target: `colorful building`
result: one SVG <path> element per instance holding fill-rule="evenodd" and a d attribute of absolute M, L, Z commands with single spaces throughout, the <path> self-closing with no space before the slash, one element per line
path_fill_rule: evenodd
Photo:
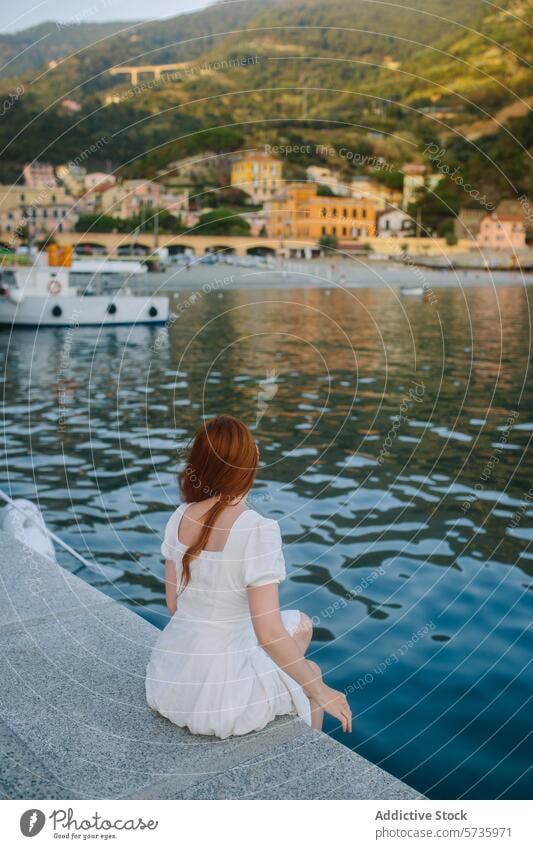
<path fill-rule="evenodd" d="M 325 236 L 334 237 L 341 241 L 351 241 L 376 235 L 376 223 L 379 206 L 375 199 L 367 198 L 356 199 L 330 196 L 318 196 L 317 186 L 307 182 L 287 183 L 278 196 L 264 206 L 269 220 L 268 231 L 270 236 L 283 239 L 310 239 L 318 241 Z"/>
<path fill-rule="evenodd" d="M 244 155 L 233 163 L 231 169 L 231 185 L 247 193 L 255 204 L 265 203 L 273 198 L 280 190 L 282 186 L 282 171 L 283 167 L 281 161 L 265 153 L 253 153 Z"/>
<path fill-rule="evenodd" d="M 3 238 L 10 240 L 18 234 L 23 228 L 27 227 L 32 237 L 42 236 L 57 232 L 60 233 L 73 231 L 79 213 L 74 208 L 75 200 L 61 188 L 34 188 L 17 185 L 5 185 L 0 187 L 0 232 Z"/>
<path fill-rule="evenodd" d="M 378 213 L 377 226 L 377 234 L 379 238 L 398 237 L 406 237 L 415 235 L 415 223 L 412 218 L 403 210 L 396 208 L 392 208 Z"/>
<path fill-rule="evenodd" d="M 86 174 L 86 169 L 81 166 L 66 164 L 60 165 L 56 168 L 56 174 L 58 179 L 68 193 L 74 196 L 78 196 L 84 193 L 85 186 L 84 182 Z"/>
<path fill-rule="evenodd" d="M 177 215 L 184 211 L 188 210 L 188 191 L 178 194 L 171 193 L 158 183 L 144 180 L 126 180 L 121 183 L 107 188 L 100 193 L 95 189 L 97 196 L 97 210 L 100 214 L 125 219 L 135 218 L 145 211 L 148 215 L 151 210 L 163 209 Z"/>
<path fill-rule="evenodd" d="M 487 212 L 481 219 L 476 240 L 477 245 L 481 248 L 494 249 L 520 249 L 526 247 L 526 230 L 523 211 L 519 202 L 511 200 L 505 200 L 500 202 L 494 212 Z"/>
<path fill-rule="evenodd" d="M 24 183 L 28 188 L 36 188 L 40 189 L 47 188 L 52 188 L 58 185 L 55 178 L 53 166 L 45 163 L 34 162 L 24 165 L 22 174 Z"/>

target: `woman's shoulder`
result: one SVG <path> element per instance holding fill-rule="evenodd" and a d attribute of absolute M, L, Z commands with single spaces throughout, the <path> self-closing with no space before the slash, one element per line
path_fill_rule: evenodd
<path fill-rule="evenodd" d="M 281 544 L 281 532 L 279 524 L 276 519 L 266 517 L 253 509 L 248 509 L 239 522 L 239 526 L 244 533 L 241 538 L 246 542 L 247 547 L 251 546 L 255 548 L 278 548 Z"/>
<path fill-rule="evenodd" d="M 272 530 L 279 529 L 279 523 L 274 519 L 266 517 L 261 514 L 253 508 L 248 508 L 246 511 L 246 517 L 249 525 L 255 528 L 270 529 Z"/>
<path fill-rule="evenodd" d="M 174 521 L 178 520 L 179 518 L 189 505 L 185 502 L 182 502 L 175 507 L 169 516 L 167 524 L 171 524 Z"/>

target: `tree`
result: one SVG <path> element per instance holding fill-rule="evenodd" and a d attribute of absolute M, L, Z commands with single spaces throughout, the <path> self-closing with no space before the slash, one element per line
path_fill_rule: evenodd
<path fill-rule="evenodd" d="M 333 235 L 325 235 L 320 238 L 319 245 L 324 251 L 326 254 L 333 253 L 337 249 L 338 243 L 337 237 Z"/>
<path fill-rule="evenodd" d="M 197 229 L 201 235 L 215 235 L 238 236 L 249 235 L 250 227 L 247 221 L 237 215 L 231 210 L 224 208 L 219 208 L 200 216 L 199 223 Z"/>
<path fill-rule="evenodd" d="M 335 196 L 335 194 L 331 188 L 330 186 L 323 184 L 319 184 L 317 188 L 317 195 L 320 196 Z"/>
<path fill-rule="evenodd" d="M 420 236 L 430 236 L 435 232 L 442 235 L 453 230 L 453 221 L 457 214 L 465 196 L 463 191 L 449 180 L 445 179 L 440 181 L 437 187 L 432 192 L 425 189 L 419 190 L 415 201 L 409 205 L 408 214 L 416 221 L 420 216 L 421 229 Z"/>
<path fill-rule="evenodd" d="M 250 203 L 251 199 L 249 194 L 237 187 L 226 187 L 216 191 L 208 192 L 204 197 L 205 205 L 213 207 L 247 207 L 247 212 L 250 208 Z"/>
<path fill-rule="evenodd" d="M 92 231 L 105 233 L 106 232 L 112 232 L 119 229 L 119 222 L 113 217 L 108 215 L 88 214 L 81 214 L 76 222 L 75 229 L 77 233 L 86 233 Z"/>

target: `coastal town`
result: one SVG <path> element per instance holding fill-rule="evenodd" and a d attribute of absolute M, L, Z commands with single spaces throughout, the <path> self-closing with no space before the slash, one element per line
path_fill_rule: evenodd
<path fill-rule="evenodd" d="M 41 161 L 24 165 L 19 183 L 0 186 L 0 249 L 5 254 L 24 254 L 55 242 L 65 245 L 72 242 L 75 254 L 149 256 L 162 247 L 171 259 L 191 260 L 215 253 L 312 259 L 335 251 L 345 256 L 365 254 L 395 257 L 401 254 L 458 255 L 481 263 L 480 254 L 511 268 L 530 264 L 533 253 L 530 248 L 530 214 L 520 199 L 502 199 L 496 204 L 465 205 L 454 219 L 452 230 L 443 234 L 425 224 L 416 206 L 421 196 L 439 193 L 439 184 L 448 177 L 424 162 L 407 162 L 401 168 L 394 187 L 381 179 L 388 163 L 375 159 L 350 173 L 314 163 L 305 167 L 305 178 L 289 179 L 286 175 L 285 149 L 273 152 L 271 144 L 263 148 L 223 155 L 207 152 L 171 163 L 153 179 L 120 177 L 109 165 L 108 170 L 95 170 L 78 160 L 55 166 Z M 350 151 L 315 151 L 349 159 Z"/>
<path fill-rule="evenodd" d="M 357 847 L 419 847 L 433 839 L 459 848 L 487 838 L 521 849 L 530 844 L 526 800 L 531 799 L 531 616 L 533 513 L 532 309 L 533 273 L 533 44 L 525 0 L 393 0 L 156 0 L 96 0 L 76 6 L 66 0 L 22 0 L 0 18 L 0 352 L 2 362 L 0 508 L 0 796 L 9 849 L 39 834 L 39 849 L 63 839 L 176 840 L 176 825 L 212 844 L 244 812 L 234 844 L 291 842 L 345 843 L 348 824 L 355 823 Z M 218 807 L 198 821 L 198 806 L 214 801 L 271 802 L 256 841 L 258 806 Z M 319 820 L 287 802 L 343 801 Z"/>

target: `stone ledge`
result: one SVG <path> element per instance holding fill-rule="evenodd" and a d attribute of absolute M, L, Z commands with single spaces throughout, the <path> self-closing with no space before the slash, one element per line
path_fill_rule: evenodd
<path fill-rule="evenodd" d="M 223 740 L 189 735 L 149 709 L 144 698 L 144 672 L 157 631 L 154 626 L 70 573 L 24 547 L 5 534 L 0 535 L 0 794 L 8 798 L 297 799 L 423 799 L 417 792 L 321 732 L 314 732 L 298 719 L 282 716 L 259 733 Z M 39 595 L 32 595 L 28 587 L 35 574 L 39 579 Z"/>

